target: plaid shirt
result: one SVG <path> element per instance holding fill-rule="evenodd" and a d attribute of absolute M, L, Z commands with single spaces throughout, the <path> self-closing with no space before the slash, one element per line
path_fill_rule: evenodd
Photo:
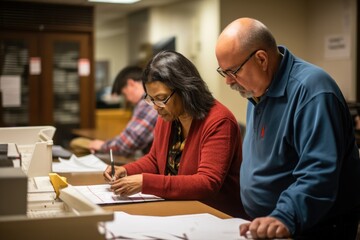
<path fill-rule="evenodd" d="M 157 113 L 152 106 L 148 105 L 142 98 L 139 103 L 135 106 L 132 117 L 123 131 L 116 137 L 105 142 L 101 148 L 101 152 L 108 152 L 111 148 L 115 154 L 124 156 L 128 157 L 129 156 L 134 155 L 137 150 L 141 150 L 143 151 L 149 147 L 153 140 L 153 131 L 156 123 L 157 117 Z"/>

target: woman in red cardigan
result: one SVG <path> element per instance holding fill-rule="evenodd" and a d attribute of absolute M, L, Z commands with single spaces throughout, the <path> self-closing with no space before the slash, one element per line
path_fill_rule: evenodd
<path fill-rule="evenodd" d="M 154 133 L 154 140 L 150 152 L 136 161 L 122 166 L 116 166 L 113 179 L 111 175 L 111 166 L 104 171 L 104 177 L 108 180 L 114 193 L 122 195 L 131 195 L 139 192 L 156 195 L 165 199 L 188 200 L 199 200 L 228 214 L 237 217 L 247 218 L 242 207 L 239 190 L 239 171 L 242 157 L 241 142 L 241 135 L 237 121 L 231 112 L 223 105 L 214 98 L 196 68 L 189 60 L 179 53 L 171 51 L 163 51 L 154 56 L 147 65 L 144 71 L 142 80 L 146 94 L 145 101 L 157 111 L 159 116 Z"/>

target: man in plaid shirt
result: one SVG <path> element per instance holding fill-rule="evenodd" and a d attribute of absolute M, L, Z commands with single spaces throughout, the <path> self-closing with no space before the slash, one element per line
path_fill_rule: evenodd
<path fill-rule="evenodd" d="M 157 118 L 157 112 L 150 106 L 143 101 L 143 98 L 145 94 L 141 80 L 142 72 L 141 68 L 133 66 L 129 66 L 121 70 L 115 79 L 112 90 L 112 94 L 123 94 L 127 101 L 134 105 L 133 114 L 130 120 L 123 131 L 112 139 L 105 141 L 96 139 L 91 141 L 87 139 L 86 142 L 82 139 L 83 143 L 81 145 L 85 144 L 92 153 L 97 152 L 104 153 L 108 153 L 111 148 L 114 154 L 129 157 L 133 157 L 137 151 L 141 150 L 143 154 L 148 152 L 151 146 L 153 139 L 153 132 Z M 72 145 L 78 145 L 74 141 Z"/>

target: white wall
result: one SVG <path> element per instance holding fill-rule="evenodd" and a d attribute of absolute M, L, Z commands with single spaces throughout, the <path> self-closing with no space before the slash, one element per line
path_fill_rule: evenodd
<path fill-rule="evenodd" d="M 99 29 L 96 30 L 95 47 L 95 61 L 109 61 L 109 74 L 108 85 L 112 85 L 112 83 L 116 76 L 119 71 L 128 64 L 128 44 L 127 37 L 128 33 L 126 25 L 126 19 L 120 19 L 109 23 L 105 26 L 102 26 L 101 30 Z"/>
<path fill-rule="evenodd" d="M 323 68 L 334 78 L 341 89 L 346 99 L 350 101 L 356 101 L 356 0 L 323 0 L 311 1 L 309 0 L 307 8 L 308 9 L 307 36 L 307 42 L 309 58 L 311 62 Z M 348 36 L 350 40 L 349 45 L 349 56 L 340 56 L 330 59 L 325 53 L 325 38 L 328 36 Z"/>
<path fill-rule="evenodd" d="M 133 65 L 135 64 L 144 65 L 144 60 L 146 63 L 147 56 L 142 56 L 144 52 L 144 46 L 149 43 L 149 33 L 150 29 L 149 16 L 149 10 L 146 9 L 132 14 L 128 18 L 128 47 L 129 51 L 128 54 L 129 64 Z"/>
<path fill-rule="evenodd" d="M 176 50 L 191 60 L 197 67 L 202 77 L 207 83 L 211 91 L 215 97 L 219 97 L 219 82 L 216 70 L 217 64 L 214 52 L 217 37 L 219 33 L 219 0 L 198 0 L 196 1 L 186 1 L 162 7 L 152 9 L 150 19 L 150 43 L 156 43 L 162 39 L 174 36 L 176 37 Z"/>

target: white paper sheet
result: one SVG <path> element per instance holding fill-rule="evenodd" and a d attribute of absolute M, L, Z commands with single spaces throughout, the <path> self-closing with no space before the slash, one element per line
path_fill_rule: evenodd
<path fill-rule="evenodd" d="M 126 197 L 122 197 L 113 193 L 110 189 L 110 185 L 108 184 L 100 184 L 98 185 L 76 186 L 74 186 L 75 188 L 76 189 L 92 202 L 96 204 L 109 204 L 124 203 L 145 202 L 154 201 L 158 201 L 165 200 L 161 198 L 153 195 L 145 194 L 140 193 L 132 195 Z"/>
<path fill-rule="evenodd" d="M 52 165 L 52 171 L 55 172 L 59 173 L 66 172 L 90 172 L 105 171 L 107 164 L 93 154 L 92 154 L 81 157 L 77 157 L 73 155 L 68 159 L 59 158 L 59 162 L 53 162 Z"/>
<path fill-rule="evenodd" d="M 109 222 L 105 222 L 106 236 L 107 239 L 129 239 L 165 239 L 169 240 L 176 239 L 200 239 L 215 240 L 223 239 L 230 240 L 247 239 L 239 235 L 239 225 L 248 221 L 239 218 L 227 219 L 221 219 L 209 214 L 196 214 L 160 217 L 152 216 L 132 215 L 122 212 L 114 212 L 114 221 Z"/>
<path fill-rule="evenodd" d="M 21 106 L 21 76 L 19 75 L 4 75 L 0 76 L 0 86 L 2 94 L 2 101 L 3 107 L 17 107 Z"/>

